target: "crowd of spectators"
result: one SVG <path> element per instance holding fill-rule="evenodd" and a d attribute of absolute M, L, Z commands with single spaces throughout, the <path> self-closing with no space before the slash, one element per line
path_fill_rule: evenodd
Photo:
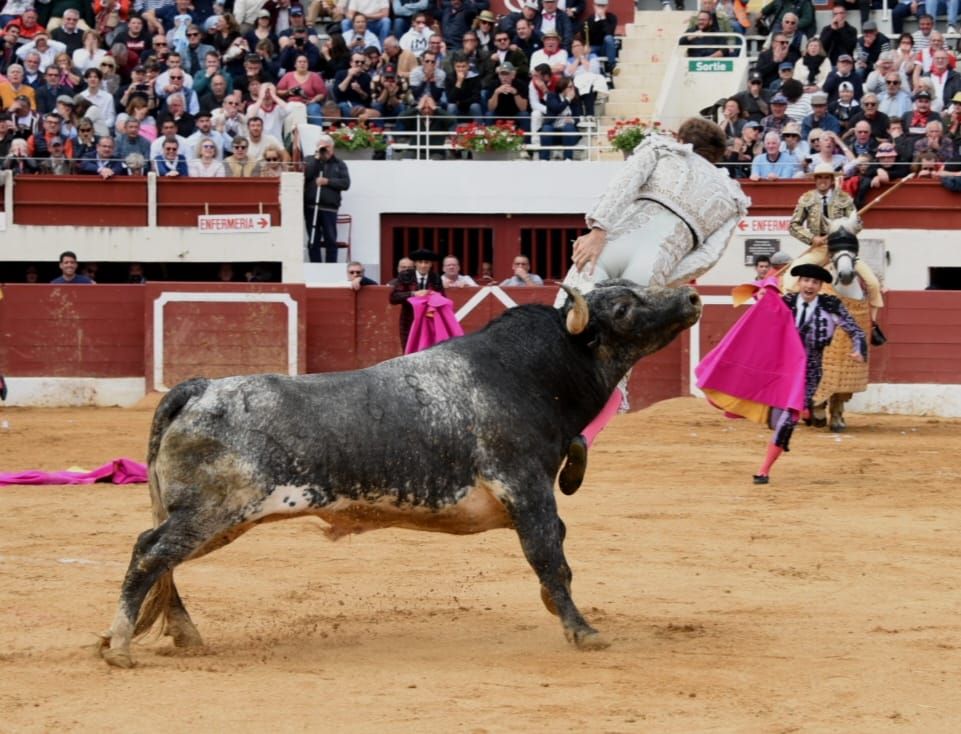
<path fill-rule="evenodd" d="M 592 115 L 596 94 L 606 90 L 616 61 L 616 17 L 607 11 L 608 0 L 524 0 L 521 10 L 499 17 L 490 11 L 489 0 L 314 0 L 305 6 L 290 0 L 91 0 L 0 0 L 0 157 L 4 168 L 20 173 L 78 173 L 107 177 L 155 171 L 164 176 L 274 176 L 300 158 L 297 121 L 330 127 L 352 120 L 398 132 L 418 127 L 421 117 L 445 134 L 460 121 L 488 122 L 511 117 L 521 129 L 552 133 L 551 119 Z"/>
<path fill-rule="evenodd" d="M 771 26 L 762 49 L 748 75 L 747 88 L 717 103 L 718 120 L 729 138 L 726 162 L 733 177 L 758 181 L 797 178 L 810 174 L 816 165 L 826 163 L 845 179 L 844 185 L 860 204 L 869 189 L 912 173 L 920 177 L 945 177 L 961 171 L 961 75 L 956 69 L 958 56 L 947 47 L 944 35 L 935 28 L 935 18 L 921 12 L 915 33 L 901 32 L 892 40 L 870 18 L 870 2 L 834 2 L 830 22 L 818 28 L 811 0 L 775 0 L 763 8 L 760 26 Z M 739 22 L 722 3 L 706 0 L 688 30 L 745 30 L 743 16 Z M 848 21 L 848 7 L 860 9 L 860 31 Z M 956 18 L 949 13 L 947 33 L 956 34 Z M 893 12 L 897 28 L 899 8 L 913 9 L 915 5 L 900 3 Z"/>

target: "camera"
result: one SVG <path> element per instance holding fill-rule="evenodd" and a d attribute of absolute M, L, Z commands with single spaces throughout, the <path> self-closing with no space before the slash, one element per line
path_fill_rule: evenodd
<path fill-rule="evenodd" d="M 289 95 L 293 96 L 306 97 L 303 90 L 300 86 L 296 86 L 288 90 Z"/>

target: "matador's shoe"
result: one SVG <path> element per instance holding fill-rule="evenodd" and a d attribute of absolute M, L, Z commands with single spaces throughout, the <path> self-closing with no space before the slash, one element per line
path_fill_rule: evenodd
<path fill-rule="evenodd" d="M 582 484 L 586 470 L 588 447 L 583 435 L 579 435 L 570 442 L 566 462 L 559 475 L 558 484 L 561 491 L 566 495 L 573 495 Z"/>

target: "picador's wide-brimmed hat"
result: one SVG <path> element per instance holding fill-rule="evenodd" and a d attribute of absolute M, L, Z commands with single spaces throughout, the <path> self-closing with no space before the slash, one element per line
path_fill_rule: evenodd
<path fill-rule="evenodd" d="M 792 268 L 790 272 L 791 275 L 799 278 L 804 277 L 814 278 L 826 283 L 830 283 L 833 279 L 830 273 L 823 267 L 813 264 L 801 264 Z"/>
<path fill-rule="evenodd" d="M 410 253 L 409 258 L 414 261 L 436 261 L 440 258 L 432 251 L 425 248 L 420 248 Z"/>
<path fill-rule="evenodd" d="M 822 162 L 817 164 L 813 171 L 812 176 L 816 178 L 820 176 L 829 176 L 833 178 L 837 173 L 834 168 L 830 163 Z"/>

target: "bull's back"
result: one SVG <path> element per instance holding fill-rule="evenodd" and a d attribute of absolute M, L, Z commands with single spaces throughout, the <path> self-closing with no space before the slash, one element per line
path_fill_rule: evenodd
<path fill-rule="evenodd" d="M 163 435 L 158 457 L 167 472 L 177 468 L 180 483 L 186 482 L 185 472 L 215 480 L 217 476 L 229 475 L 232 483 L 261 487 L 264 493 L 279 485 L 307 487 L 319 504 L 344 496 L 354 498 L 389 492 L 405 502 L 432 505 L 447 503 L 453 491 L 473 484 L 478 466 L 484 463 L 478 447 L 490 430 L 481 426 L 475 416 L 485 413 L 480 396 L 465 392 L 452 366 L 445 369 L 449 374 L 424 374 L 392 361 L 367 370 L 295 377 L 270 375 L 230 378 L 208 382 L 205 391 L 180 410 Z"/>

